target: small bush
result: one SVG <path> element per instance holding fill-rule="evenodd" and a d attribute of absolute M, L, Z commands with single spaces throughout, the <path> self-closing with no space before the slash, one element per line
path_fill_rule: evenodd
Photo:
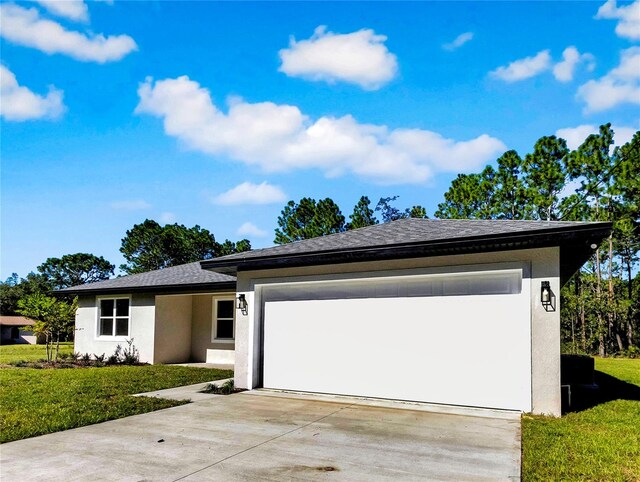
<path fill-rule="evenodd" d="M 230 379 L 221 385 L 218 385 L 214 383 L 210 383 L 200 392 L 204 393 L 208 393 L 224 395 L 228 395 L 236 392 L 237 390 L 235 388 L 233 379 Z"/>
<path fill-rule="evenodd" d="M 28 361 L 20 360 L 18 361 L 11 361 L 9 364 L 16 367 L 22 367 L 20 368 L 27 367 L 28 367 L 29 363 Z"/>
<path fill-rule="evenodd" d="M 115 348 L 114 354 L 109 357 L 107 361 L 107 364 L 112 365 L 116 365 L 120 363 L 121 362 L 122 354 L 122 347 L 119 343 Z"/>
<path fill-rule="evenodd" d="M 139 352 L 133 343 L 133 338 L 127 341 L 127 347 L 123 350 L 122 354 L 122 358 L 121 363 L 127 365 L 134 365 L 139 363 Z"/>

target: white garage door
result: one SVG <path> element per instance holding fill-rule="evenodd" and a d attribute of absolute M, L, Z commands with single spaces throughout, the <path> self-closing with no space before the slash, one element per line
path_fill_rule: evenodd
<path fill-rule="evenodd" d="M 263 387 L 268 388 L 459 405 L 531 411 L 530 301 L 528 283 L 522 279 L 522 271 L 518 269 L 439 275 L 430 275 L 322 283 L 301 283 L 263 289 L 264 309 Z"/>

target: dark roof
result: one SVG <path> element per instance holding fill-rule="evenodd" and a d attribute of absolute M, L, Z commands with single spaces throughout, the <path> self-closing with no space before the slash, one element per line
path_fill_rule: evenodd
<path fill-rule="evenodd" d="M 555 246 L 562 247 L 563 276 L 571 276 L 586 260 L 592 251 L 591 244 L 600 242 L 611 231 L 611 223 L 553 221 L 476 220 L 405 219 L 282 245 L 230 255 L 200 262 L 204 268 L 213 269 L 219 272 L 234 273 L 238 270 L 261 269 L 296 266 L 417 257 Z"/>
<path fill-rule="evenodd" d="M 62 289 L 56 292 L 62 294 L 81 294 L 112 293 L 151 292 L 155 293 L 180 292 L 193 292 L 235 290 L 236 278 L 227 274 L 223 274 L 207 270 L 201 268 L 200 261 L 186 264 L 143 273 L 130 275 L 98 282 Z"/>

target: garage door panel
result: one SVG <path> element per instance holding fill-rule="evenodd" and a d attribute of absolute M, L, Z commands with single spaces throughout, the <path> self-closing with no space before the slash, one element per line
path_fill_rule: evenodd
<path fill-rule="evenodd" d="M 530 336 L 528 299 L 522 294 L 503 295 L 280 301 L 267 301 L 264 306 L 264 361 L 263 386 L 271 388 L 485 407 L 530 410 Z"/>

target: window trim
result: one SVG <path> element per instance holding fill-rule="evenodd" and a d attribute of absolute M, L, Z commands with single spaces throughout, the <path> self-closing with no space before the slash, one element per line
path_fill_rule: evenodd
<path fill-rule="evenodd" d="M 224 343 L 231 344 L 235 343 L 235 324 L 236 320 L 235 307 L 235 297 L 214 297 L 212 300 L 212 320 L 211 343 Z M 233 304 L 232 333 L 232 338 L 219 338 L 217 333 L 218 329 L 218 323 L 219 319 L 217 315 L 218 309 L 218 301 L 231 301 Z M 231 318 L 221 318 L 221 320 L 228 320 Z"/>
<path fill-rule="evenodd" d="M 96 297 L 96 324 L 95 339 L 99 341 L 123 341 L 129 339 L 131 334 L 132 301 L 132 295 L 114 295 L 112 296 L 104 296 Z M 114 300 L 114 314 L 116 309 L 116 300 L 127 299 L 129 303 L 129 308 L 127 318 L 127 335 L 115 335 L 116 325 L 116 319 L 125 317 L 116 317 L 115 314 L 111 317 L 113 321 L 112 335 L 100 335 L 101 305 L 102 300 Z"/>

